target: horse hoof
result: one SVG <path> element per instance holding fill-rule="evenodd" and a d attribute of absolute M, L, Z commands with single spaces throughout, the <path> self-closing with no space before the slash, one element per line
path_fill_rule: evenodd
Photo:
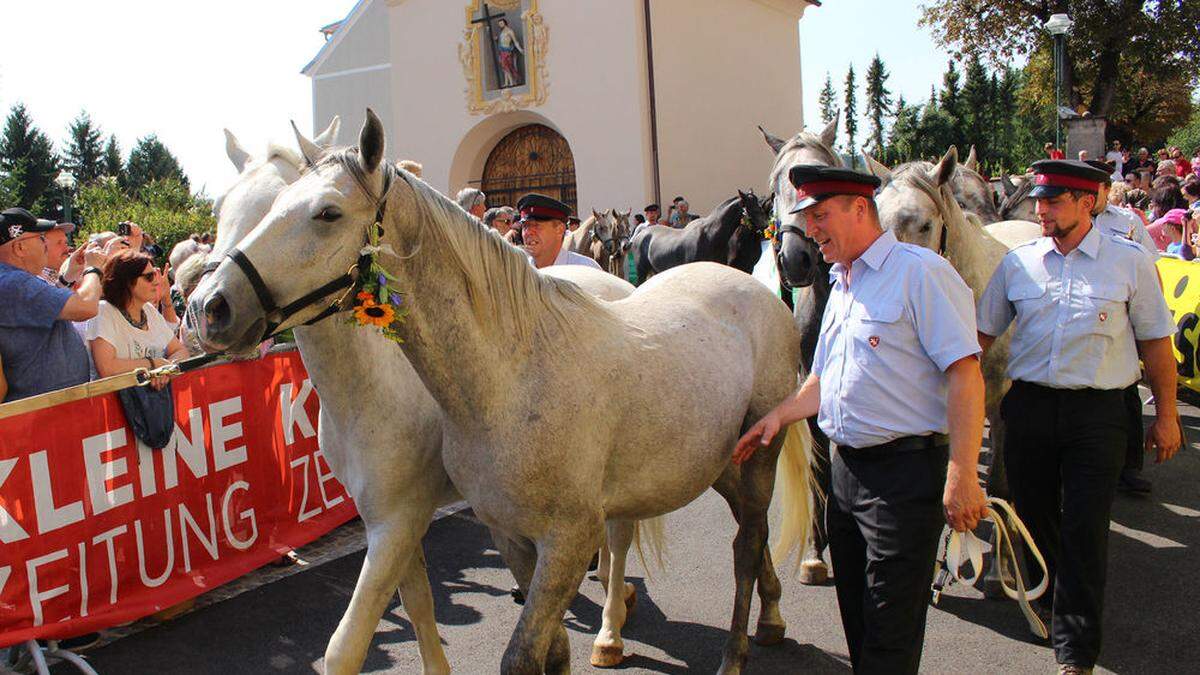
<path fill-rule="evenodd" d="M 636 588 L 631 584 L 627 582 L 626 585 L 626 594 L 625 601 L 627 617 L 631 616 L 637 605 L 637 595 Z"/>
<path fill-rule="evenodd" d="M 820 560 L 804 560 L 801 565 L 799 581 L 805 585 L 822 585 L 828 582 L 830 576 L 826 563 Z"/>
<path fill-rule="evenodd" d="M 778 644 L 783 641 L 786 629 L 786 625 L 766 624 L 760 623 L 757 627 L 754 642 L 761 646 L 770 646 Z"/>
<path fill-rule="evenodd" d="M 608 646 L 594 645 L 590 659 L 591 665 L 598 668 L 611 668 L 619 665 L 624 661 L 623 647 L 617 646 Z"/>

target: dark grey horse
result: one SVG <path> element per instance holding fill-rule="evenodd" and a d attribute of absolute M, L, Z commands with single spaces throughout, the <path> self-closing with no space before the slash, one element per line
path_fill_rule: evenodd
<path fill-rule="evenodd" d="M 769 226 L 768 210 L 772 199 L 761 201 L 752 192 L 746 193 L 739 190 L 738 195 L 727 200 L 706 216 L 693 221 L 681 229 L 658 225 L 643 228 L 631 241 L 635 267 L 639 284 L 659 272 L 687 263 L 706 261 L 729 265 L 750 274 L 760 255 L 762 233 Z M 754 242 L 753 246 L 746 245 L 751 238 Z"/>

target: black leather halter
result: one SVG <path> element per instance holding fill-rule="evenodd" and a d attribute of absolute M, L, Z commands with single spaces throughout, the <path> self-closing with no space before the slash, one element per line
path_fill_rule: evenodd
<path fill-rule="evenodd" d="M 356 263 L 345 273 L 283 306 L 278 306 L 266 284 L 250 259 L 238 247 L 234 247 L 225 256 L 235 263 L 249 282 L 266 316 L 267 324 L 259 341 L 265 340 L 277 334 L 279 328 L 291 317 L 301 311 L 319 303 L 324 298 L 343 289 L 350 289 L 318 314 L 300 325 L 311 325 L 348 308 L 346 302 L 360 286 L 370 267 L 373 255 L 366 253 L 360 254 Z M 385 215 L 386 199 L 390 189 L 393 171 L 390 165 L 385 164 L 383 194 L 378 198 L 375 219 L 370 227 L 378 229 L 379 237 L 383 234 L 382 221 Z M 356 175 L 355 179 L 368 196 L 374 198 L 364 181 Z M 369 245 L 371 240 L 369 231 L 364 245 Z"/>
<path fill-rule="evenodd" d="M 806 237 L 801 227 L 792 223 L 785 223 L 777 225 L 775 236 L 772 240 L 772 247 L 775 258 L 776 268 L 779 272 L 779 279 L 782 286 L 788 290 L 796 290 L 798 287 L 791 284 L 788 280 L 786 272 L 783 264 L 782 237 L 785 232 L 790 232 L 798 236 Z"/>

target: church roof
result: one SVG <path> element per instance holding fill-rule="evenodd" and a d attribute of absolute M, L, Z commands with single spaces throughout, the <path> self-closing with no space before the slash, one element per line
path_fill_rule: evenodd
<path fill-rule="evenodd" d="M 333 52 L 341 41 L 371 4 L 373 0 L 358 0 L 354 6 L 343 20 L 331 23 L 321 28 L 320 31 L 326 35 L 326 42 L 310 62 L 304 66 L 300 73 L 311 77 L 315 72 Z"/>

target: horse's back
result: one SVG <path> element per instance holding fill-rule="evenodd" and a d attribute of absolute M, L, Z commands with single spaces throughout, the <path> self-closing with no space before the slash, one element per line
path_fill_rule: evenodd
<path fill-rule="evenodd" d="M 984 229 L 993 237 L 1001 242 L 1010 250 L 1015 247 L 1042 236 L 1042 230 L 1039 224 L 1024 220 L 1006 220 L 986 225 Z"/>
<path fill-rule="evenodd" d="M 571 281 L 591 295 L 602 300 L 611 301 L 622 299 L 633 293 L 635 288 L 632 284 L 612 274 L 583 265 L 556 265 L 540 270 L 542 274 Z"/>

